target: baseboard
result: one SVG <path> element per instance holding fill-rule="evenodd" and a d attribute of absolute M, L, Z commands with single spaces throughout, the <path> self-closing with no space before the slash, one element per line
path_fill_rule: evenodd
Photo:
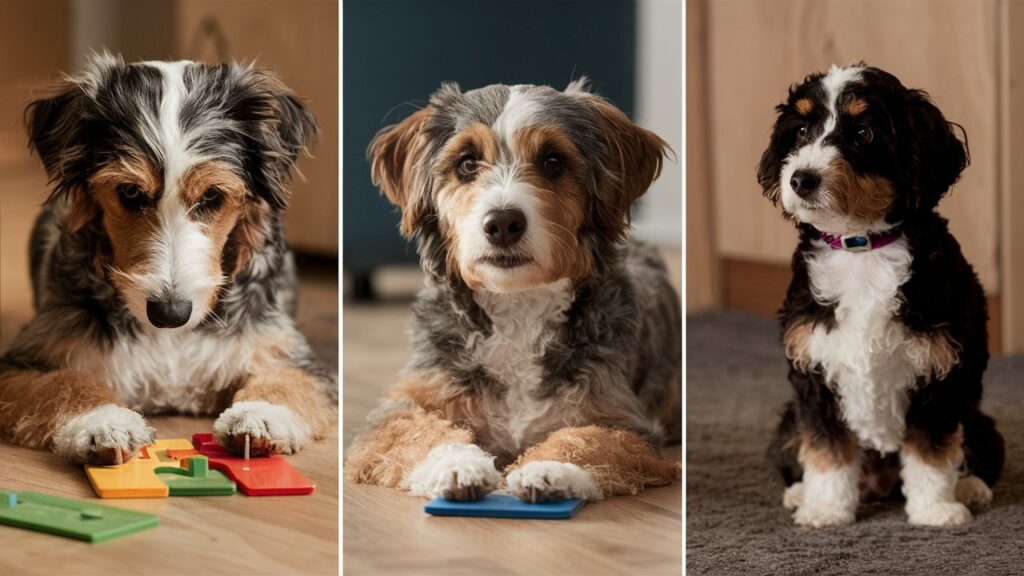
<path fill-rule="evenodd" d="M 723 303 L 726 308 L 742 310 L 769 317 L 775 317 L 784 299 L 791 277 L 791 271 L 788 265 L 738 260 L 726 258 L 722 260 Z M 987 299 L 989 318 L 988 327 L 990 353 L 996 354 L 1003 353 L 1001 313 L 1001 298 L 997 295 L 989 295 Z"/>

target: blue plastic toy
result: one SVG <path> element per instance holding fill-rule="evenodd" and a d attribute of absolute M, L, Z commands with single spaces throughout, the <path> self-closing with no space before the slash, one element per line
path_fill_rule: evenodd
<path fill-rule="evenodd" d="M 553 502 L 535 503 L 526 503 L 512 496 L 491 494 L 478 501 L 472 502 L 461 502 L 438 498 L 431 501 L 425 506 L 425 512 L 435 516 L 448 516 L 471 517 L 528 519 L 570 519 L 586 504 L 583 499 L 571 499 Z"/>

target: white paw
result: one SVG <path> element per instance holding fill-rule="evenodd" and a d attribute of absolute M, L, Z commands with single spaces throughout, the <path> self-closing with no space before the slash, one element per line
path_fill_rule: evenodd
<path fill-rule="evenodd" d="M 495 489 L 500 480 L 500 475 L 494 465 L 494 457 L 489 455 L 476 445 L 449 443 L 434 447 L 423 460 L 419 462 L 407 476 L 404 482 L 407 489 L 414 495 L 432 498 L 443 498 L 462 501 L 472 501 L 480 499 Z"/>
<path fill-rule="evenodd" d="M 910 524 L 926 526 L 946 527 L 960 525 L 970 522 L 973 518 L 967 507 L 958 502 L 935 502 L 925 505 L 913 506 L 907 505 L 906 510 Z"/>
<path fill-rule="evenodd" d="M 813 503 L 805 505 L 801 505 L 793 515 L 794 522 L 800 526 L 812 528 L 819 528 L 852 524 L 855 520 L 855 512 L 844 508 L 827 505 L 820 503 Z"/>
<path fill-rule="evenodd" d="M 113 464 L 130 459 L 139 449 L 153 442 L 155 438 L 155 432 L 140 414 L 129 409 L 113 404 L 106 404 L 76 416 L 61 426 L 54 435 L 51 450 L 57 454 L 75 463 L 105 464 Z"/>
<path fill-rule="evenodd" d="M 955 491 L 955 497 L 957 501 L 971 508 L 978 509 L 984 509 L 988 508 L 992 501 L 993 496 L 990 488 L 977 476 L 970 475 L 958 479 Z"/>
<path fill-rule="evenodd" d="M 786 509 L 795 510 L 801 505 L 803 501 L 804 487 L 802 482 L 796 482 L 785 489 L 783 497 L 783 504 Z"/>
<path fill-rule="evenodd" d="M 507 478 L 508 489 L 521 500 L 528 502 L 542 502 L 578 498 L 589 500 L 596 500 L 602 498 L 602 493 L 590 472 L 574 464 L 551 461 L 534 461 L 526 464 L 510 473 Z"/>
<path fill-rule="evenodd" d="M 214 438 L 219 445 L 239 453 L 244 450 L 245 438 L 248 434 L 250 441 L 250 454 L 257 456 L 272 454 L 289 454 L 297 452 L 313 438 L 310 428 L 288 407 L 261 401 L 243 401 L 234 404 L 220 415 L 213 425 Z"/>

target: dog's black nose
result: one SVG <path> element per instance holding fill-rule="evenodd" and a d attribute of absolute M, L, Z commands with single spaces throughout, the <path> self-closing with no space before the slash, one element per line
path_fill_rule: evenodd
<path fill-rule="evenodd" d="M 192 304 L 189 300 L 171 299 L 151 299 L 147 301 L 147 316 L 152 325 L 158 328 L 176 328 L 184 325 L 190 320 L 192 309 Z"/>
<path fill-rule="evenodd" d="M 821 177 L 819 173 L 809 170 L 796 170 L 791 178 L 790 183 L 795 193 L 802 198 L 806 198 L 816 192 L 821 183 Z"/>
<path fill-rule="evenodd" d="M 503 209 L 489 212 L 484 219 L 483 228 L 489 243 L 495 246 L 502 247 L 511 246 L 521 238 L 526 230 L 527 222 L 525 215 L 520 209 Z"/>

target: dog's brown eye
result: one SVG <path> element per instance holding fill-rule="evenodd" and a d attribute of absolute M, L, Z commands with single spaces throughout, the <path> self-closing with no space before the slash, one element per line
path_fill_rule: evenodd
<path fill-rule="evenodd" d="M 117 188 L 119 200 L 124 208 L 129 211 L 135 212 L 141 210 L 145 205 L 147 199 L 138 186 L 133 184 L 120 184 Z"/>
<path fill-rule="evenodd" d="M 802 140 L 802 139 L 806 138 L 809 132 L 808 128 L 805 126 L 800 126 L 797 132 L 797 134 L 798 138 Z"/>
<path fill-rule="evenodd" d="M 543 161 L 542 165 L 545 172 L 548 176 L 557 176 L 562 174 L 565 169 L 565 162 L 560 156 L 552 154 L 547 156 Z"/>
<path fill-rule="evenodd" d="M 200 198 L 197 204 L 197 207 L 205 211 L 213 211 L 219 209 L 223 202 L 223 195 L 222 191 L 215 187 L 209 187 Z"/>
<path fill-rule="evenodd" d="M 861 126 L 856 129 L 855 136 L 855 143 L 858 145 L 863 145 L 867 144 L 871 142 L 873 138 L 873 133 L 871 129 L 865 126 Z"/>
<path fill-rule="evenodd" d="M 457 171 L 461 177 L 468 177 L 477 172 L 479 165 L 478 161 L 475 157 L 466 155 L 459 159 L 457 166 Z"/>

